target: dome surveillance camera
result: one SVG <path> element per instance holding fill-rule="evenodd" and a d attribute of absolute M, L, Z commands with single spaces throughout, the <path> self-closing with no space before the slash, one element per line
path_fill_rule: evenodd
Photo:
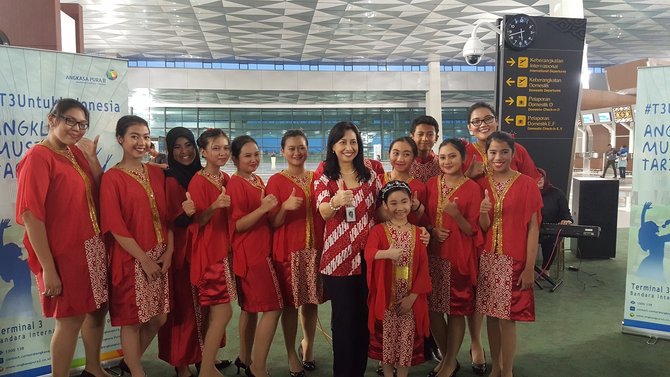
<path fill-rule="evenodd" d="M 484 46 L 482 42 L 475 36 L 471 36 L 466 42 L 463 49 L 463 55 L 467 64 L 470 65 L 476 65 L 479 63 L 484 52 Z"/>

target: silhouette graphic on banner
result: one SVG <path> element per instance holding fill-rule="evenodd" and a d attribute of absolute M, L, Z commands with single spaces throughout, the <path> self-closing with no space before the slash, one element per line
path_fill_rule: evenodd
<path fill-rule="evenodd" d="M 22 254 L 21 248 L 15 243 L 9 243 L 5 244 L 5 230 L 11 227 L 10 223 L 10 219 L 3 219 L 0 223 L 0 241 L 2 245 L 0 249 L 0 277 L 7 283 L 13 282 L 13 286 L 4 297 L 0 306 L 0 317 L 4 318 L 8 317 L 31 316 L 35 315 L 31 288 L 32 280 L 32 276 L 28 265 L 27 260 L 21 258 Z"/>
<path fill-rule="evenodd" d="M 652 209 L 652 202 L 646 202 L 643 207 L 641 214 L 641 224 L 638 233 L 638 242 L 642 250 L 646 251 L 650 254 L 643 259 L 638 268 L 637 273 L 638 277 L 665 282 L 663 262 L 664 262 L 664 253 L 665 243 L 670 241 L 670 234 L 659 235 L 660 228 L 654 221 L 646 221 L 645 217 L 648 210 Z M 670 224 L 670 218 L 663 223 L 662 227 L 665 228 Z"/>

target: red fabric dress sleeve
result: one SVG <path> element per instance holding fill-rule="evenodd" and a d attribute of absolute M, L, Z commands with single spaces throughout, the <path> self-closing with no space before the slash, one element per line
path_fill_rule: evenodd
<path fill-rule="evenodd" d="M 427 187 L 424 183 L 417 179 L 412 179 L 410 182 L 410 188 L 413 194 L 415 191 L 417 194 L 417 198 L 420 203 L 424 205 L 424 211 L 423 216 L 419 217 L 416 212 L 412 212 L 408 215 L 408 219 L 410 223 L 418 226 L 425 226 L 429 224 L 428 218 L 426 214 L 427 202 Z"/>
<path fill-rule="evenodd" d="M 103 233 L 110 232 L 123 237 L 133 237 L 131 233 L 127 227 L 122 214 L 121 204 L 124 199 L 121 196 L 119 185 L 124 185 L 122 174 L 125 174 L 115 169 L 109 169 L 102 177 L 100 195 L 101 217 L 101 227 Z"/>
<path fill-rule="evenodd" d="M 25 211 L 29 210 L 38 219 L 44 223 L 46 220 L 46 198 L 49 188 L 49 181 L 51 166 L 50 150 L 42 146 L 35 146 L 30 149 L 19 163 L 17 168 L 18 174 L 18 186 L 15 219 L 17 224 L 24 225 L 22 215 Z"/>
<path fill-rule="evenodd" d="M 388 240 L 385 233 L 383 224 L 377 224 L 371 230 L 368 237 L 364 251 L 364 255 L 367 265 L 367 279 L 369 292 L 368 297 L 368 305 L 369 309 L 368 322 L 368 328 L 372 334 L 375 330 L 375 320 L 383 320 L 384 313 L 389 304 L 389 300 L 391 277 L 391 269 L 392 263 L 386 259 L 375 260 L 375 256 L 379 250 L 385 250 L 389 248 Z"/>

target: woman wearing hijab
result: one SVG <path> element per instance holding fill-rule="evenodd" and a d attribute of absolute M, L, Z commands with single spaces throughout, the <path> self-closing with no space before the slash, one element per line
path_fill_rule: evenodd
<path fill-rule="evenodd" d="M 171 274 L 172 280 L 173 304 L 166 323 L 159 332 L 159 357 L 174 367 L 178 377 L 192 376 L 188 365 L 199 363 L 202 355 L 199 338 L 201 327 L 200 318 L 202 318 L 201 308 L 190 283 L 190 268 L 189 264 L 190 244 L 187 240 L 187 228 L 191 223 L 194 210 L 188 207 L 187 188 L 192 177 L 202 168 L 198 151 L 193 133 L 184 127 L 176 127 L 169 131 L 166 138 L 168 157 L 168 168 L 165 172 L 166 176 L 166 189 L 170 219 L 174 232 L 174 254 Z"/>

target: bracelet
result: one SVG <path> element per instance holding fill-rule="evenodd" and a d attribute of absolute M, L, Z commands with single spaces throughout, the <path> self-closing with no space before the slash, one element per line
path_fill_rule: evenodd
<path fill-rule="evenodd" d="M 332 202 L 332 200 L 328 202 L 330 208 L 333 212 L 337 212 L 341 207 L 342 206 L 335 207 Z"/>
<path fill-rule="evenodd" d="M 413 212 L 418 213 L 422 205 L 422 203 L 420 203 L 414 211 L 413 209 Z"/>

